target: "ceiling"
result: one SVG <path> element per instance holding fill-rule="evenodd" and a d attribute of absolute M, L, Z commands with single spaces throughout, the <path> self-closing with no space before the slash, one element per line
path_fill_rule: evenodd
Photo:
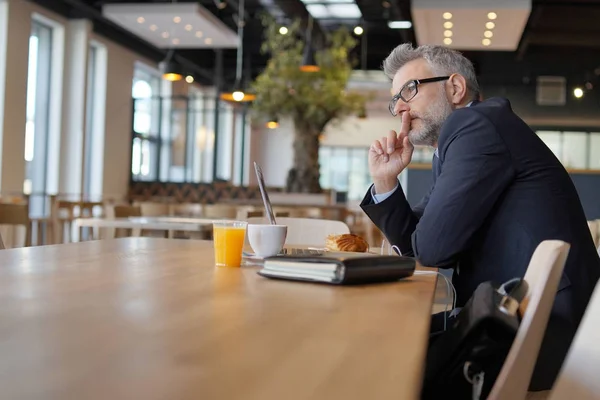
<path fill-rule="evenodd" d="M 205 8 L 196 3 L 177 3 L 173 4 L 161 3 L 135 4 L 107 4 L 102 7 L 102 13 L 104 17 L 159 48 L 173 48 L 177 49 L 188 48 L 237 48 L 239 43 L 237 32 L 231 29 L 212 13 Z"/>
<path fill-rule="evenodd" d="M 600 74 L 600 0 L 333 0 L 245 0 L 244 53 L 244 74 L 246 78 L 256 76 L 266 64 L 267 57 L 260 52 L 262 29 L 258 16 L 260 12 L 268 11 L 284 24 L 294 16 L 307 24 L 310 9 L 315 18 L 313 37 L 318 42 L 323 32 L 345 24 L 352 28 L 359 23 L 365 30 L 353 55 L 358 61 L 357 69 L 379 70 L 383 60 L 396 45 L 409 41 L 415 43 L 444 41 L 443 12 L 452 12 L 452 47 L 462 50 L 474 63 L 482 85 L 517 85 L 534 82 L 538 75 L 563 75 L 571 82 L 578 81 L 596 83 Z M 103 7 L 133 2 L 143 5 L 162 5 L 172 2 L 161 0 L 31 0 L 71 18 L 88 18 L 93 20 L 95 31 L 129 47 L 154 60 L 161 61 L 167 52 L 165 46 L 145 34 L 133 34 L 141 23 L 128 21 L 129 28 L 103 14 Z M 207 46 L 202 37 L 197 46 L 180 46 L 176 51 L 178 59 L 193 70 L 198 81 L 210 84 L 214 79 L 215 59 L 215 41 Z M 216 18 L 211 22 L 225 33 L 227 26 L 232 33 L 236 31 L 238 0 L 179 0 L 177 4 L 191 6 L 200 4 L 202 9 L 193 16 L 209 19 L 204 10 Z M 224 82 L 226 88 L 235 82 L 236 49 L 222 45 Z M 489 46 L 483 46 L 487 22 L 494 22 Z M 405 25 L 411 25 L 410 29 L 393 29 L 388 26 L 393 21 L 401 21 Z M 488 16 L 490 11 L 497 12 L 497 19 L 491 21 Z M 164 23 L 171 22 L 173 15 L 164 16 Z M 356 7 L 361 17 L 357 18 Z"/>

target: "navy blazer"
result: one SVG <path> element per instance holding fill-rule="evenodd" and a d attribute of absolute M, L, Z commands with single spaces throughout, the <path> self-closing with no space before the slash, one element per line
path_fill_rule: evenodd
<path fill-rule="evenodd" d="M 401 188 L 379 204 L 374 203 L 369 190 L 360 206 L 381 230 L 389 242 L 398 246 L 403 255 L 416 257 L 422 265 L 454 269 L 453 280 L 457 295 L 457 306 L 463 306 L 479 284 L 485 281 L 503 282 L 515 277 L 523 277 L 535 249 L 543 240 L 556 239 L 568 242 L 571 246 L 531 384 L 530 390 L 549 390 L 563 361 L 600 274 L 600 260 L 594 245 L 578 195 L 568 173 L 542 140 L 512 111 L 509 101 L 502 98 L 492 98 L 452 112 L 441 128 L 438 144 L 438 156 L 433 159 L 433 184 L 429 192 L 412 210 Z"/>

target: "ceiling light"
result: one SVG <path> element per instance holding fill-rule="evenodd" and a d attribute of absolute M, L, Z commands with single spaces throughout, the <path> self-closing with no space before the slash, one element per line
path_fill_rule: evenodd
<path fill-rule="evenodd" d="M 491 31 L 486 31 L 485 30 L 484 35 L 486 38 L 490 38 L 493 37 L 493 32 Z"/>
<path fill-rule="evenodd" d="M 453 23 L 450 21 L 445 21 L 443 25 L 445 29 L 451 29 L 453 27 Z"/>
<path fill-rule="evenodd" d="M 322 4 L 306 4 L 305 7 L 312 17 L 317 18 L 330 18 L 331 16 L 328 9 L 326 5 Z"/>
<path fill-rule="evenodd" d="M 205 44 L 209 45 L 212 44 L 212 40 L 211 38 L 207 38 L 204 40 Z"/>
<path fill-rule="evenodd" d="M 391 7 L 391 3 L 388 1 L 383 1 L 382 4 L 383 7 L 386 8 L 386 9 Z"/>
<path fill-rule="evenodd" d="M 412 23 L 409 21 L 389 21 L 388 23 L 388 27 L 392 29 L 409 29 L 412 27 Z"/>
<path fill-rule="evenodd" d="M 497 18 L 497 14 L 494 12 L 489 12 L 487 15 L 490 20 L 495 20 Z"/>
<path fill-rule="evenodd" d="M 187 77 L 186 75 L 185 81 L 190 84 L 194 82 L 194 80 L 193 76 L 189 75 Z"/>
<path fill-rule="evenodd" d="M 494 22 L 488 21 L 485 26 L 486 26 L 487 29 L 494 29 L 495 25 Z"/>
<path fill-rule="evenodd" d="M 485 46 L 489 46 L 491 44 L 491 40 L 487 38 L 485 38 L 482 40 L 482 44 Z"/>
<path fill-rule="evenodd" d="M 221 1 L 217 3 L 217 8 L 221 10 L 227 7 L 227 5 L 226 1 Z"/>
<path fill-rule="evenodd" d="M 581 88 L 578 87 L 574 89 L 573 93 L 576 98 L 580 98 L 583 97 L 584 92 L 583 91 Z"/>
<path fill-rule="evenodd" d="M 448 30 L 444 31 L 444 36 L 448 38 L 451 37 L 452 37 L 453 34 L 451 30 Z"/>
<path fill-rule="evenodd" d="M 203 32 L 201 31 L 197 31 L 195 34 L 196 37 L 199 38 L 203 37 Z"/>
<path fill-rule="evenodd" d="M 443 40 L 444 44 L 448 45 L 452 44 L 452 39 L 450 38 L 446 38 Z"/>
<path fill-rule="evenodd" d="M 270 129 L 275 129 L 280 126 L 277 118 L 273 118 L 266 123 L 266 127 Z"/>
<path fill-rule="evenodd" d="M 174 38 L 173 40 L 172 38 L 172 43 L 176 45 L 180 43 L 180 40 L 178 38 Z"/>
<path fill-rule="evenodd" d="M 452 13 L 448 12 L 444 12 L 443 14 L 443 18 L 447 20 L 451 19 L 452 17 Z"/>
<path fill-rule="evenodd" d="M 160 35 L 164 38 L 168 38 L 169 36 L 169 32 L 165 32 L 167 31 L 164 32 Z"/>
<path fill-rule="evenodd" d="M 145 22 L 145 18 L 140 16 L 140 17 L 137 18 L 137 22 L 141 24 Z"/>
<path fill-rule="evenodd" d="M 186 26 L 185 24 L 185 30 L 187 31 L 191 31 L 193 28 L 191 24 L 187 24 Z"/>
<path fill-rule="evenodd" d="M 333 18 L 354 19 L 360 19 L 362 16 L 362 14 L 356 3 L 335 3 L 331 2 L 334 3 L 327 6 L 330 14 Z"/>
<path fill-rule="evenodd" d="M 233 99 L 238 102 L 243 100 L 245 95 L 244 92 L 240 91 L 234 91 L 232 95 Z"/>
<path fill-rule="evenodd" d="M 354 33 L 357 35 L 361 35 L 363 34 L 364 30 L 361 26 L 356 26 L 354 29 Z"/>
<path fill-rule="evenodd" d="M 152 31 L 156 31 L 158 27 L 156 27 L 158 26 L 154 24 L 150 26 L 150 30 Z"/>
<path fill-rule="evenodd" d="M 173 18 L 173 22 L 176 23 L 180 23 L 181 21 L 181 17 L 177 16 Z"/>
<path fill-rule="evenodd" d="M 281 28 L 280 26 L 279 33 L 282 35 L 286 35 L 288 32 L 288 28 L 284 26 L 282 26 Z"/>

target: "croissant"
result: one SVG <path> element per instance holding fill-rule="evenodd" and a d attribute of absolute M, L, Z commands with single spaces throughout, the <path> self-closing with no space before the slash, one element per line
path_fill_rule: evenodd
<path fill-rule="evenodd" d="M 326 240 L 326 249 L 330 251 L 362 252 L 367 252 L 369 247 L 368 243 L 361 237 L 354 234 L 343 234 L 341 235 L 329 235 Z"/>

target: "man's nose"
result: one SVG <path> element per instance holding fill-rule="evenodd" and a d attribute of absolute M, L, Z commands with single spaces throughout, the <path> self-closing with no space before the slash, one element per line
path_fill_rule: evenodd
<path fill-rule="evenodd" d="M 402 116 L 403 113 L 409 111 L 410 111 L 410 106 L 406 103 L 400 100 L 400 101 L 397 102 L 395 106 L 395 111 L 396 115 L 398 115 Z"/>
<path fill-rule="evenodd" d="M 394 107 L 394 111 L 396 112 L 396 115 L 400 115 L 400 116 L 407 111 L 410 111 L 410 106 L 406 103 L 401 100 L 398 100 L 396 103 L 396 107 Z"/>

